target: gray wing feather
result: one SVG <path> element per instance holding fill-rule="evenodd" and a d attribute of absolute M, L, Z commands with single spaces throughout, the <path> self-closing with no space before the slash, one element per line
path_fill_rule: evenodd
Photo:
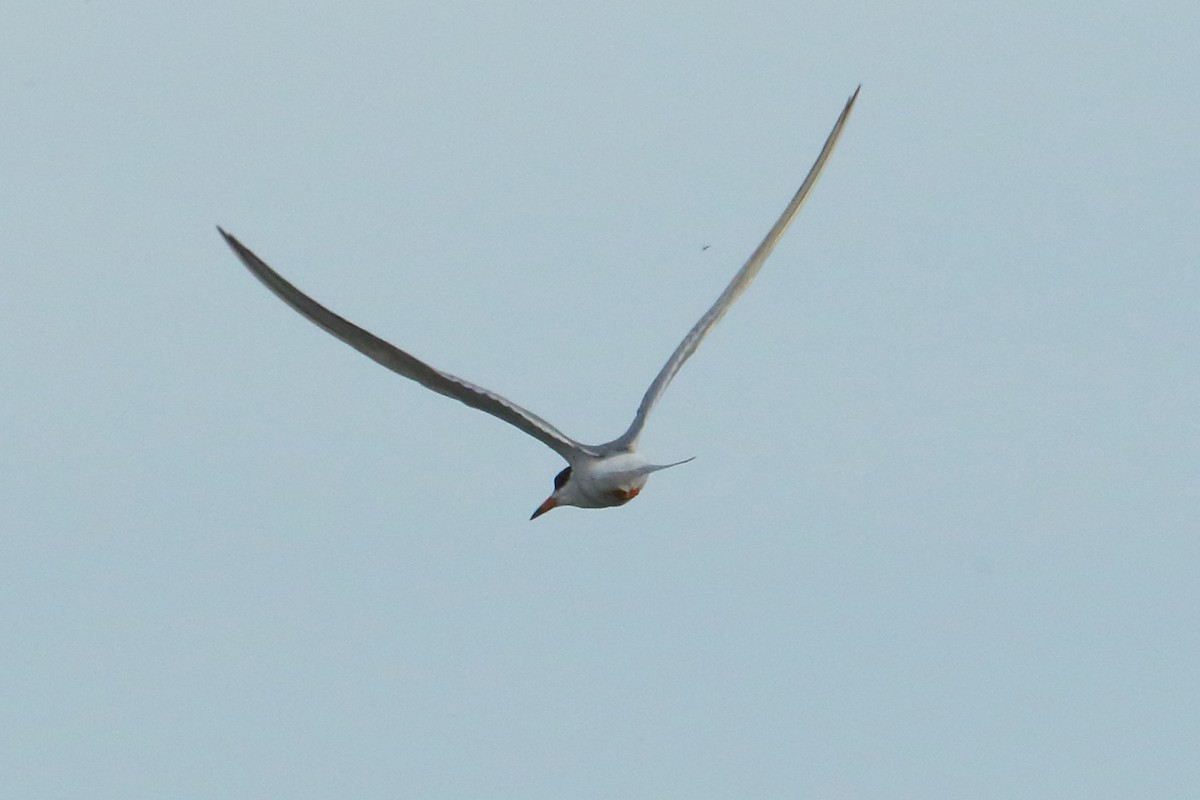
<path fill-rule="evenodd" d="M 594 453 L 594 449 L 583 445 L 564 435 L 548 422 L 497 394 L 428 365 L 384 340 L 357 326 L 321 305 L 292 285 L 229 233 L 218 227 L 225 240 L 249 271 L 282 300 L 313 323 L 383 366 L 434 391 L 501 419 L 545 444 L 570 462 L 581 454 Z"/>
<path fill-rule="evenodd" d="M 702 340 L 752 281 L 793 219 L 815 184 L 836 144 L 861 88 L 861 85 L 848 100 L 816 160 L 797 192 L 769 232 L 716 301 L 687 334 L 670 357 L 645 393 L 630 427 L 621 437 L 600 447 L 606 451 L 626 449 L 635 445 L 650 412 L 677 372 L 696 349 Z"/>

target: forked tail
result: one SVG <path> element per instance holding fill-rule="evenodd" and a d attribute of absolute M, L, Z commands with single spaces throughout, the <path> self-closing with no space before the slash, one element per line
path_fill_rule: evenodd
<path fill-rule="evenodd" d="M 672 467 L 687 463 L 695 459 L 694 455 L 693 457 L 669 464 L 663 465 L 645 465 L 637 469 L 636 473 L 640 475 L 645 475 Z"/>

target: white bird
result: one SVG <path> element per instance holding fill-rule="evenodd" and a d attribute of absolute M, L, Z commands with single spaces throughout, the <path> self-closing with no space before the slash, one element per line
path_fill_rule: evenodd
<path fill-rule="evenodd" d="M 628 429 L 617 438 L 599 445 L 586 445 L 566 436 L 545 420 L 497 394 L 431 366 L 330 311 L 294 287 L 233 236 L 219 227 L 221 235 L 248 269 L 277 296 L 316 325 L 387 368 L 434 391 L 499 418 L 547 445 L 566 460 L 568 466 L 555 476 L 553 493 L 533 512 L 531 520 L 558 506 L 597 508 L 623 505 L 638 495 L 652 473 L 693 459 L 662 465 L 650 464 L 635 448 L 649 414 L 681 366 L 693 353 L 701 341 L 752 281 L 809 194 L 835 146 L 858 95 L 860 86 L 847 102 L 806 178 L 770 231 L 714 303 L 682 340 L 647 390 Z"/>

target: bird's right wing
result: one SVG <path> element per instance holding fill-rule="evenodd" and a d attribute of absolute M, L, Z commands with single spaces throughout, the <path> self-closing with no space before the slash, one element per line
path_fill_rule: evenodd
<path fill-rule="evenodd" d="M 383 366 L 434 391 L 501 419 L 545 444 L 572 464 L 580 454 L 595 454 L 594 449 L 579 443 L 563 434 L 548 422 L 497 394 L 434 368 L 327 309 L 292 285 L 229 233 L 217 227 L 226 242 L 252 274 L 282 300 L 312 322 Z"/>
<path fill-rule="evenodd" d="M 860 90 L 861 85 L 848 100 L 826 141 L 821 152 L 794 196 L 772 228 L 716 301 L 687 334 L 662 368 L 646 392 L 628 430 L 619 438 L 600 447 L 606 451 L 626 449 L 635 445 L 650 412 L 679 369 L 694 352 L 702 340 L 752 281 L 793 219 L 818 179 L 840 136 Z"/>

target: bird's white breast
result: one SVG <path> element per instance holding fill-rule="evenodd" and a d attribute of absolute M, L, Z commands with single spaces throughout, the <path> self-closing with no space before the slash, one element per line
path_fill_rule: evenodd
<path fill-rule="evenodd" d="M 648 474 L 645 470 L 649 463 L 640 454 L 628 452 L 588 460 L 573 467 L 573 479 L 577 484 L 582 506 L 599 508 L 622 504 L 625 500 L 618 499 L 617 493 L 642 488 L 648 479 Z"/>

